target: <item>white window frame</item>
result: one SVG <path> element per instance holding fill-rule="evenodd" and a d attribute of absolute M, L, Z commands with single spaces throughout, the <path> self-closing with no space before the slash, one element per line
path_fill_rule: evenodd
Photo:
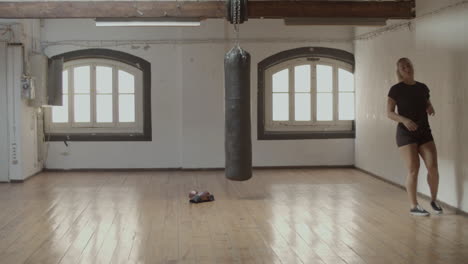
<path fill-rule="evenodd" d="M 315 58 L 312 60 L 306 57 L 288 60 L 268 68 L 265 71 L 265 130 L 268 131 L 319 131 L 352 131 L 354 120 L 339 120 L 339 111 L 338 69 L 340 68 L 354 74 L 352 65 L 346 63 L 341 61 L 325 58 Z M 311 121 L 294 121 L 295 110 L 294 99 L 294 67 L 303 65 L 310 65 L 311 69 Z M 317 101 L 316 72 L 317 65 L 325 65 L 332 66 L 333 70 L 333 121 L 318 121 L 316 114 Z M 272 75 L 284 69 L 288 69 L 289 92 L 289 121 L 273 121 L 272 114 L 273 110 L 272 103 Z"/>
<path fill-rule="evenodd" d="M 78 59 L 64 63 L 64 67 L 63 71 L 68 70 L 68 123 L 52 123 L 52 108 L 48 106 L 45 110 L 45 130 L 47 134 L 139 134 L 143 134 L 143 72 L 137 68 L 117 61 L 106 59 Z M 91 66 L 90 78 L 91 82 L 90 88 L 91 102 L 91 121 L 88 123 L 79 123 L 73 122 L 74 112 L 74 105 L 73 68 L 82 66 Z M 112 67 L 113 76 L 112 89 L 113 101 L 113 123 L 96 123 L 96 66 Z M 134 76 L 135 84 L 135 122 L 118 122 L 118 70 L 126 71 Z"/>

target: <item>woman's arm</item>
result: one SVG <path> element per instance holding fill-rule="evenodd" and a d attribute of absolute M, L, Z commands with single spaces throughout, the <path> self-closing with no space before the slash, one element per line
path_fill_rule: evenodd
<path fill-rule="evenodd" d="M 431 99 L 428 99 L 427 104 L 426 112 L 430 115 L 433 116 L 435 115 L 435 111 L 433 106 L 430 100 Z"/>
<path fill-rule="evenodd" d="M 387 117 L 390 119 L 403 124 L 404 125 L 409 129 L 407 130 L 413 131 L 417 130 L 418 127 L 416 123 L 409 119 L 396 113 L 395 110 L 396 106 L 396 102 L 392 98 L 388 97 L 387 102 Z"/>

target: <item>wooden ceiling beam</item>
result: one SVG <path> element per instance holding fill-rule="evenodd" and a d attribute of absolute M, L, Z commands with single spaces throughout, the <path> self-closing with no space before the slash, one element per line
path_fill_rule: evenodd
<path fill-rule="evenodd" d="M 164 17 L 217 18 L 226 18 L 226 7 L 224 1 L 50 1 L 46 2 L 42 1 L 12 1 L 10 2 L 0 2 L 0 18 L 14 18 L 18 19 L 29 18 L 41 18 L 45 19 L 62 18 L 158 18 Z M 326 17 L 331 18 L 335 17 L 364 18 L 396 18 L 400 19 L 415 18 L 415 0 L 407 1 L 300 1 L 278 0 L 276 1 L 249 1 L 248 6 L 248 18 L 264 18 L 281 19 L 287 17 Z"/>
<path fill-rule="evenodd" d="M 248 11 L 249 18 L 262 18 L 311 17 L 329 18 L 334 17 L 365 18 L 390 18 L 401 19 L 414 18 L 415 14 L 414 9 L 415 5 L 415 1 L 359 1 L 273 1 L 260 1 L 256 2 L 249 2 Z"/>

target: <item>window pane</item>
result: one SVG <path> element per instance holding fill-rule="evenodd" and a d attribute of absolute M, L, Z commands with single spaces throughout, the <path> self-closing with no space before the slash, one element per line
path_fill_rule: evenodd
<path fill-rule="evenodd" d="M 119 95 L 119 122 L 135 122 L 135 108 L 134 95 L 129 95 L 125 94 L 123 95 Z"/>
<path fill-rule="evenodd" d="M 78 67 L 74 68 L 74 90 L 75 94 L 81 93 L 82 94 L 89 94 L 90 92 L 90 66 L 80 66 L 82 67 Z"/>
<path fill-rule="evenodd" d="M 285 121 L 289 120 L 289 94 L 287 93 L 274 93 L 273 96 L 273 120 L 276 121 Z"/>
<path fill-rule="evenodd" d="M 111 123 L 113 120 L 112 95 L 97 95 L 96 98 L 96 122 L 101 123 Z"/>
<path fill-rule="evenodd" d="M 339 87 L 339 91 L 347 91 L 351 92 L 354 91 L 354 79 L 353 74 L 345 70 L 341 69 L 339 69 L 338 72 L 338 79 L 339 77 L 338 83 Z"/>
<path fill-rule="evenodd" d="M 90 122 L 90 95 L 75 95 L 74 106 L 74 116 L 75 122 Z"/>
<path fill-rule="evenodd" d="M 310 65 L 303 65 L 301 66 L 296 66 L 295 69 L 295 77 L 294 82 L 295 88 L 295 92 L 310 92 Z"/>
<path fill-rule="evenodd" d="M 52 122 L 55 123 L 67 123 L 68 121 L 68 95 L 63 95 L 63 105 L 61 106 L 53 106 L 52 109 Z"/>
<path fill-rule="evenodd" d="M 342 120 L 353 120 L 355 119 L 354 94 L 355 93 L 339 93 L 339 119 Z"/>
<path fill-rule="evenodd" d="M 311 119 L 311 107 L 310 105 L 311 101 L 310 97 L 310 93 L 296 93 L 295 96 L 295 120 L 298 121 L 310 121 Z"/>
<path fill-rule="evenodd" d="M 321 65 L 317 65 L 317 91 L 320 92 L 332 92 L 333 82 L 333 73 L 332 68 L 331 66 Z"/>
<path fill-rule="evenodd" d="M 112 69 L 111 67 L 97 66 L 96 69 L 96 92 L 99 94 L 108 93 L 106 94 L 112 93 Z"/>
<path fill-rule="evenodd" d="M 289 90 L 289 82 L 288 69 L 284 69 L 284 70 L 278 72 L 274 74 L 273 75 L 272 80 L 273 92 L 288 92 Z"/>
<path fill-rule="evenodd" d="M 322 121 L 332 121 L 333 119 L 333 98 L 332 93 L 318 93 L 317 96 L 317 120 Z"/>
<path fill-rule="evenodd" d="M 62 90 L 63 94 L 68 94 L 68 70 L 66 70 L 62 72 Z"/>
<path fill-rule="evenodd" d="M 118 71 L 119 85 L 119 93 L 134 93 L 134 85 L 135 87 L 134 80 L 134 76 L 131 74 L 127 72 L 120 70 Z"/>

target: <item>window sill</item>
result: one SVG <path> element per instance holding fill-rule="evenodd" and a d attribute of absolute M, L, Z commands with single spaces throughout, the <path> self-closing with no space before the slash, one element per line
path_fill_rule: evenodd
<path fill-rule="evenodd" d="M 325 131 L 327 132 L 321 131 L 264 131 L 258 134 L 258 140 L 290 140 L 313 139 L 330 139 L 351 138 L 355 138 L 355 131 Z"/>
<path fill-rule="evenodd" d="M 152 141 L 152 136 L 143 134 L 120 134 L 114 133 L 110 134 L 98 133 L 94 133 L 90 134 L 45 134 L 45 141 Z"/>

